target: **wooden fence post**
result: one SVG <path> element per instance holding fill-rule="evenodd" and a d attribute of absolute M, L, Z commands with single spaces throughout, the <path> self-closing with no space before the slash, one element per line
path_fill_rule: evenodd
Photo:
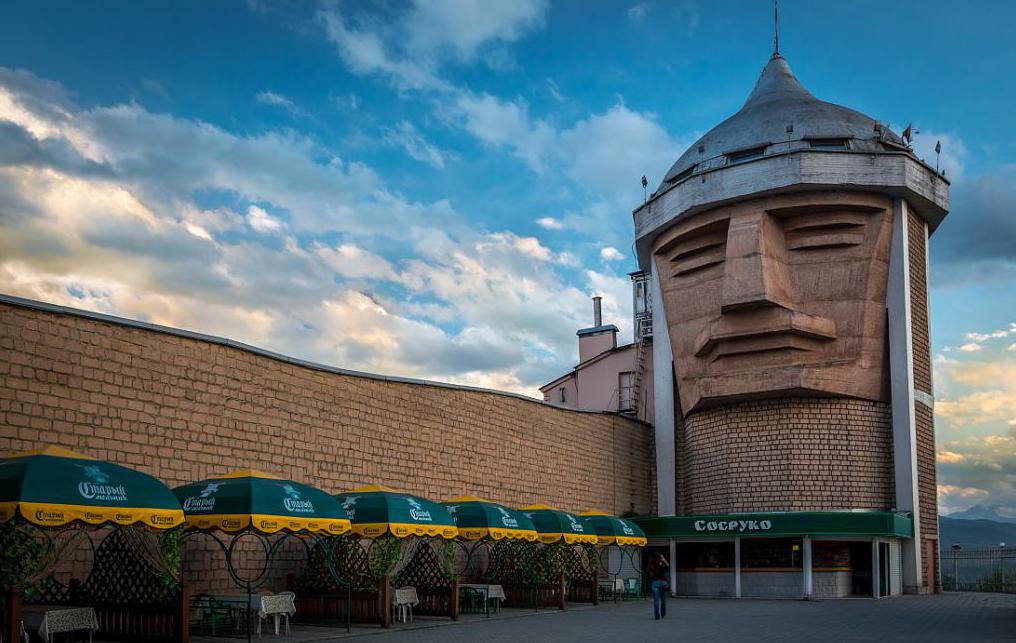
<path fill-rule="evenodd" d="M 458 620 L 459 616 L 459 581 L 455 578 L 451 583 L 450 610 L 452 620 Z"/>
<path fill-rule="evenodd" d="M 559 602 L 558 607 L 561 611 L 565 609 L 566 597 L 567 590 L 566 585 L 565 574 L 562 570 L 559 575 Z"/>
<path fill-rule="evenodd" d="M 174 639 L 175 643 L 189 643 L 190 609 L 189 603 L 190 595 L 190 587 L 182 583 L 180 589 L 176 596 L 174 609 L 175 625 Z"/>
<path fill-rule="evenodd" d="M 22 616 L 22 603 L 23 589 L 21 585 L 16 585 L 8 591 L 6 598 L 5 619 L 3 637 L 4 641 L 18 642 L 21 640 L 20 627 Z"/>
<path fill-rule="evenodd" d="M 390 577 L 385 575 L 382 579 L 380 591 L 381 608 L 381 624 L 383 628 L 389 628 L 391 625 L 391 603 L 392 599 L 391 582 Z"/>

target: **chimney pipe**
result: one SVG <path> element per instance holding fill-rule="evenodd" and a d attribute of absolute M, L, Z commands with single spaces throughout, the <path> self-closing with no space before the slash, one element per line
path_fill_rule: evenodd
<path fill-rule="evenodd" d="M 601 296 L 594 296 L 593 299 L 594 327 L 598 327 L 602 325 Z"/>

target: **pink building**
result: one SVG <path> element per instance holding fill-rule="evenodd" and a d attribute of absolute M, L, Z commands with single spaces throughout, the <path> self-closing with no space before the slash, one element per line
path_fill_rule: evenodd
<path fill-rule="evenodd" d="M 544 401 L 574 409 L 618 412 L 632 416 L 652 424 L 654 419 L 651 310 L 645 273 L 632 273 L 635 326 L 635 342 L 618 346 L 618 328 L 613 324 L 603 324 L 600 297 L 593 297 L 594 313 L 593 326 L 578 330 L 579 346 L 579 362 L 574 369 L 541 387 Z"/>

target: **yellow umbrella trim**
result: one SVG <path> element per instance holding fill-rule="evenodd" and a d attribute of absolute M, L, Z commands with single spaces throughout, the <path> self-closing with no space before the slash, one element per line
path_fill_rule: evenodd
<path fill-rule="evenodd" d="M 639 537 L 617 536 L 598 536 L 598 545 L 605 546 L 609 545 L 628 546 L 635 546 L 642 547 L 647 545 L 647 538 Z"/>
<path fill-rule="evenodd" d="M 0 523 L 6 522 L 15 517 L 18 512 L 29 522 L 45 527 L 54 527 L 61 526 L 77 521 L 98 525 L 110 522 L 123 525 L 142 523 L 155 529 L 169 529 L 184 523 L 183 510 L 125 507 L 112 507 L 24 502 L 0 503 Z"/>
<path fill-rule="evenodd" d="M 541 532 L 539 535 L 539 541 L 545 544 L 550 544 L 561 541 L 563 539 L 566 544 L 597 544 L 599 538 L 593 534 L 556 533 L 545 533 Z"/>
<path fill-rule="evenodd" d="M 383 522 L 381 523 L 365 523 L 353 524 L 352 529 L 353 533 L 369 538 L 377 537 L 389 532 L 399 538 L 414 536 L 440 537 L 448 539 L 455 538 L 460 531 L 455 527 L 446 525 L 432 525 L 409 523 L 393 523 Z"/>
<path fill-rule="evenodd" d="M 278 476 L 257 470 L 249 469 L 241 469 L 224 475 L 211 478 L 209 479 L 227 479 L 247 477 L 266 479 L 283 479 Z"/>
<path fill-rule="evenodd" d="M 258 514 L 219 514 L 197 515 L 186 515 L 188 528 L 200 530 L 217 530 L 229 533 L 242 531 L 252 526 L 257 531 L 270 534 L 284 531 L 296 533 L 308 531 L 336 535 L 347 533 L 352 528 L 348 519 L 331 519 Z"/>
<path fill-rule="evenodd" d="M 18 453 L 6 457 L 15 458 L 29 457 L 39 455 L 77 459 L 95 460 L 95 458 L 72 451 L 61 447 L 53 446 L 48 446 L 37 449 Z"/>
<path fill-rule="evenodd" d="M 467 540 L 479 540 L 489 536 L 492 540 L 500 540 L 504 539 L 513 540 L 524 540 L 532 542 L 538 540 L 538 533 L 534 530 L 498 528 L 466 528 L 458 527 L 459 536 Z"/>

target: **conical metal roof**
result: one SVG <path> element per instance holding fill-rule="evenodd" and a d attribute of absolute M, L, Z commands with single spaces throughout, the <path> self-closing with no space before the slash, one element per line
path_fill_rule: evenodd
<path fill-rule="evenodd" d="M 876 129 L 877 121 L 857 111 L 815 98 L 799 81 L 784 58 L 776 53 L 769 61 L 761 73 L 751 93 L 739 111 L 712 129 L 688 149 L 671 168 L 663 182 L 661 189 L 699 164 L 734 152 L 810 139 L 848 139 L 865 142 L 862 148 L 869 148 L 874 143 L 888 142 L 899 145 L 901 139 L 886 128 Z"/>

